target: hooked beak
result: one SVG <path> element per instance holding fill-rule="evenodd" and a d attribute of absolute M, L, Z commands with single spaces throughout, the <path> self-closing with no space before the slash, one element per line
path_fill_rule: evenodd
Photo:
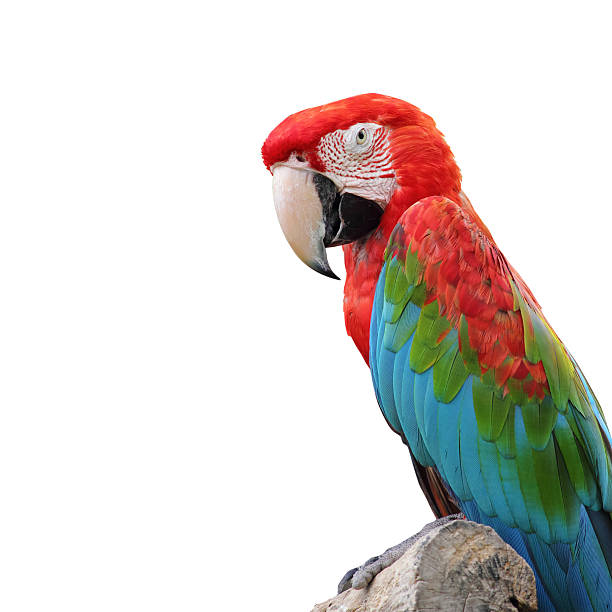
<path fill-rule="evenodd" d="M 312 269 L 331 278 L 339 279 L 332 270 L 327 259 L 325 248 L 350 243 L 369 234 L 379 223 L 383 210 L 379 204 L 347 192 L 340 194 L 335 184 L 325 176 L 306 168 L 299 168 L 278 164 L 273 169 L 273 198 L 278 218 L 285 237 L 298 257 Z"/>

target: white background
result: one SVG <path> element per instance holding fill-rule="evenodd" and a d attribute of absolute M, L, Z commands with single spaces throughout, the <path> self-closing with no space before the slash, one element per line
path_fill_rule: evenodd
<path fill-rule="evenodd" d="M 601 3 L 406 2 L 220 2 L 21 2 L 3 2 L 0 17 L 0 328 L 0 609 L 10 611 L 305 610 L 332 595 L 343 572 L 418 530 L 431 516 L 413 475 L 407 450 L 387 427 L 376 404 L 367 368 L 344 331 L 341 285 L 312 272 L 296 259 L 283 239 L 273 211 L 270 176 L 261 163 L 260 147 L 269 131 L 292 111 L 372 90 L 412 101 L 437 119 L 464 173 L 464 188 L 506 254 L 533 289 L 549 319 L 581 365 L 610 417 L 610 229 L 612 141 L 609 16 Z M 332 254 L 332 265 L 341 273 L 340 253 Z"/>

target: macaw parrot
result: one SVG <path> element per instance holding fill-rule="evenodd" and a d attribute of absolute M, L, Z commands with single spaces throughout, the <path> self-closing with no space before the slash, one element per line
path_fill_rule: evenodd
<path fill-rule="evenodd" d="M 346 329 L 369 366 L 378 403 L 389 426 L 408 447 L 420 486 L 437 518 L 462 513 L 467 519 L 492 527 L 534 570 L 540 610 L 612 610 L 612 439 L 601 408 L 578 365 L 549 324 L 533 294 L 499 248 L 461 188 L 461 174 L 450 149 L 431 117 L 405 101 L 378 94 L 364 94 L 292 114 L 269 134 L 262 148 L 263 161 L 273 176 L 273 198 L 281 227 L 296 256 L 319 273 L 337 279 L 326 258 L 326 248 L 342 245 L 346 270 L 344 305 Z"/>

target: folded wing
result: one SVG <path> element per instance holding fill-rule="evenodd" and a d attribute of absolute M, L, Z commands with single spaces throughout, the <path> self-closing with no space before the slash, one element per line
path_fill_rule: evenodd
<path fill-rule="evenodd" d="M 575 549 L 588 520 L 589 552 L 595 568 L 576 569 L 608 587 L 602 596 L 610 599 L 612 558 L 612 454 L 610 436 L 601 408 L 574 360 L 549 325 L 529 289 L 505 259 L 470 206 L 435 197 L 416 203 L 402 216 L 390 239 L 376 292 L 371 322 L 370 365 L 378 401 L 389 424 L 409 445 L 421 484 L 436 514 L 443 514 L 457 504 L 469 515 L 473 508 L 479 519 L 534 538 L 548 549 L 567 544 L 569 558 L 545 562 L 549 576 L 540 577 L 549 591 L 566 582 L 572 563 L 580 565 Z M 537 571 L 545 561 L 529 559 Z"/>

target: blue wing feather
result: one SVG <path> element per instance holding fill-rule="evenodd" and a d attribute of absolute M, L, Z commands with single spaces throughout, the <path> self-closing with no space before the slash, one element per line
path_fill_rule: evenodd
<path fill-rule="evenodd" d="M 464 499 L 472 499 L 471 493 L 464 472 L 461 468 L 460 437 L 460 427 L 461 405 L 464 400 L 463 396 L 466 392 L 465 386 L 449 404 L 439 403 L 437 413 L 437 434 L 441 450 L 439 468 L 442 476 L 459 498 Z"/>

